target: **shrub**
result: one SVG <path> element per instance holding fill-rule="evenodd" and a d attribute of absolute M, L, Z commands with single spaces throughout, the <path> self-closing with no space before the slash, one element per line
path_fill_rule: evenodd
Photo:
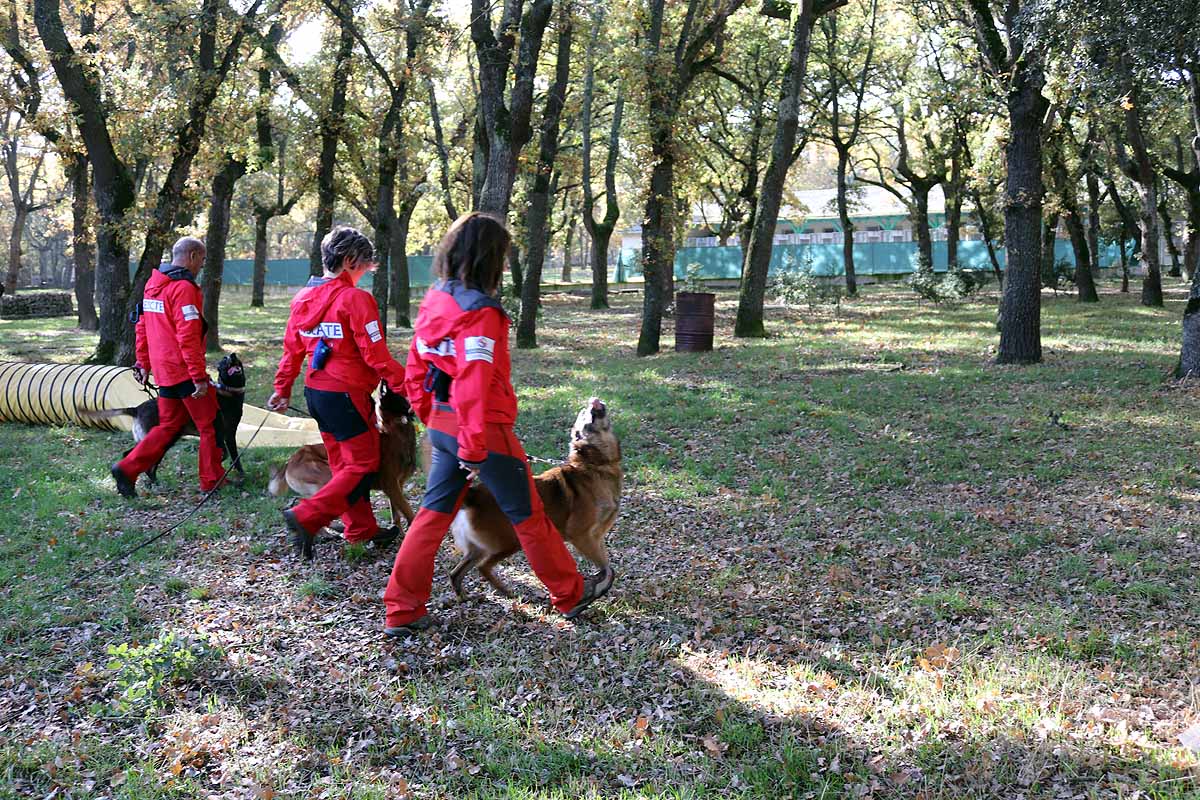
<path fill-rule="evenodd" d="M 115 673 L 116 688 L 119 692 L 118 707 L 123 713 L 138 708 L 155 708 L 160 704 L 163 687 L 173 682 L 190 680 L 201 660 L 214 655 L 214 651 L 203 641 L 166 631 L 157 639 L 141 646 L 126 643 L 108 646 L 107 652 L 111 659 L 106 668 Z"/>
<path fill-rule="evenodd" d="M 844 296 L 844 286 L 840 283 L 824 280 L 813 273 L 809 258 L 796 269 L 794 259 L 789 255 L 785 258 L 783 269 L 773 277 L 768 289 L 777 302 L 790 307 L 805 305 L 811 310 L 822 305 L 839 306 Z"/>
<path fill-rule="evenodd" d="M 1043 288 L 1051 288 L 1056 292 L 1065 285 L 1069 285 L 1074 279 L 1074 267 L 1067 261 L 1060 259 L 1050 264 L 1043 263 L 1041 269 L 1041 283 Z"/>
<path fill-rule="evenodd" d="M 676 292 L 697 293 L 704 293 L 709 291 L 701 279 L 702 264 L 694 262 L 687 265 L 685 269 L 685 277 L 677 283 Z"/>
<path fill-rule="evenodd" d="M 918 265 L 917 270 L 909 280 L 909 286 L 921 297 L 934 303 L 963 299 L 975 293 L 987 280 L 986 274 L 967 272 L 956 266 L 940 276 L 934 272 L 930 264 L 923 259 Z"/>

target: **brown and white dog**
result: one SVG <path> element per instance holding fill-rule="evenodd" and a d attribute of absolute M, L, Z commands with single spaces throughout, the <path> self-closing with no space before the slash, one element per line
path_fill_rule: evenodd
<path fill-rule="evenodd" d="M 548 516 L 563 536 L 577 551 L 603 571 L 605 590 L 615 578 L 605 540 L 618 515 L 623 481 L 620 444 L 614 434 L 605 403 L 592 397 L 578 415 L 571 431 L 567 461 L 534 477 L 534 482 Z M 464 596 L 462 585 L 465 572 L 473 566 L 502 596 L 512 596 L 512 592 L 493 571 L 493 566 L 521 549 L 515 531 L 486 487 L 477 483 L 469 489 L 462 506 L 451 525 L 455 546 L 465 555 L 450 573 L 451 583 L 461 600 Z"/>
<path fill-rule="evenodd" d="M 416 468 L 416 434 L 413 420 L 415 416 L 407 399 L 401 394 L 385 388 L 381 389 L 379 405 L 380 451 L 380 467 L 372 488 L 384 492 L 389 499 L 393 524 L 397 524 L 401 515 L 410 524 L 414 514 L 404 491 L 405 484 Z M 269 494 L 282 497 L 290 489 L 302 497 L 311 497 L 332 478 L 326 447 L 322 444 L 301 446 L 285 464 L 274 470 L 268 486 Z"/>

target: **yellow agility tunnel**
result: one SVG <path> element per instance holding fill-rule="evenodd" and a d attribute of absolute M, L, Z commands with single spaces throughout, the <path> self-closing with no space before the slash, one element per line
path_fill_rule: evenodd
<path fill-rule="evenodd" d="M 71 424 L 113 430 L 130 430 L 133 419 L 123 415 L 100 419 L 84 416 L 81 412 L 137 407 L 152 396 L 134 379 L 132 370 L 126 367 L 35 363 L 0 361 L 0 422 L 57 425 Z M 236 437 L 239 447 L 296 447 L 322 442 L 315 420 L 287 416 L 246 404 Z"/>

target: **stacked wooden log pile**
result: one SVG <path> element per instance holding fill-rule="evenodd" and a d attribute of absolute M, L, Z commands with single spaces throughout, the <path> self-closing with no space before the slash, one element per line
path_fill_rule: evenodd
<path fill-rule="evenodd" d="M 7 319 L 24 319 L 66 316 L 74 314 L 74 310 L 71 293 L 64 291 L 24 291 L 14 295 L 6 294 L 0 296 L 0 317 Z"/>

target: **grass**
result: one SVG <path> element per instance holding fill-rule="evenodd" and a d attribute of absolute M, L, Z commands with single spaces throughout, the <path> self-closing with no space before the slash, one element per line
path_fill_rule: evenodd
<path fill-rule="evenodd" d="M 499 567 L 519 598 L 506 601 L 468 575 L 469 602 L 457 602 L 444 575 L 455 560 L 448 545 L 439 556 L 432 607 L 442 624 L 425 636 L 390 642 L 379 635 L 390 554 L 320 543 L 311 566 L 294 561 L 265 481 L 283 451 L 247 450 L 247 482 L 190 518 L 179 531 L 77 587 L 62 589 L 75 577 L 173 521 L 195 501 L 195 443 L 184 441 L 166 457 L 159 486 L 130 503 L 115 496 L 105 466 L 127 446 L 126 434 L 6 424 L 0 440 L 0 750 L 0 799 L 70 792 L 72 797 L 194 797 L 225 793 L 282 797 L 561 798 L 988 797 L 1195 798 L 1197 761 L 1175 738 L 1197 720 L 1200 495 L 1198 389 L 1163 383 L 1177 356 L 1181 293 L 1173 287 L 1166 310 L 1144 309 L 1109 288 L 1094 308 L 1045 295 L 1042 366 L 993 367 L 995 296 L 941 308 L 919 303 L 902 287 L 870 287 L 838 313 L 771 309 L 768 340 L 733 340 L 734 295 L 719 295 L 716 351 L 633 358 L 641 299 L 618 294 L 610 311 L 589 312 L 586 297 L 547 295 L 537 350 L 514 355 L 521 435 L 535 456 L 561 455 L 576 408 L 593 393 L 608 401 L 627 459 L 625 503 L 610 542 L 619 576 L 612 596 L 573 625 L 548 612 L 542 591 L 520 556 Z M 268 395 L 285 309 L 283 297 L 258 311 L 232 293 L 221 311 L 227 346 L 247 364 L 250 403 Z M 172 635 L 207 644 L 190 669 L 164 673 L 150 706 L 114 713 L 128 675 L 109 666 L 111 645 L 137 652 Z M 70 362 L 87 355 L 93 340 L 61 319 L 0 324 L 0 358 Z"/>

